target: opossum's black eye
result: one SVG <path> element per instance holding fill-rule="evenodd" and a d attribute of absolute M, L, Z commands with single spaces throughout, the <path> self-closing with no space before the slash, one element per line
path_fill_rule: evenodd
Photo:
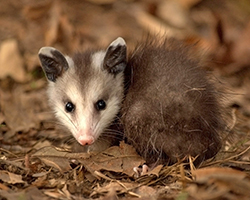
<path fill-rule="evenodd" d="M 95 105 L 96 109 L 99 111 L 100 110 L 104 110 L 106 107 L 106 102 L 103 100 L 98 100 Z"/>
<path fill-rule="evenodd" d="M 71 102 L 67 102 L 65 106 L 66 113 L 67 112 L 73 112 L 75 108 L 75 105 Z"/>

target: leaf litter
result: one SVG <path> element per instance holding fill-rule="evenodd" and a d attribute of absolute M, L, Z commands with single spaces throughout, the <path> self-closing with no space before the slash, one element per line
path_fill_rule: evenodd
<path fill-rule="evenodd" d="M 135 1 L 97 0 L 85 1 L 75 0 L 70 3 L 63 1 L 33 1 L 29 0 L 23 1 L 10 0 L 1 2 L 0 33 L 0 143 L 0 199 L 151 199 L 250 199 L 250 104 L 249 91 L 250 79 L 249 41 L 250 27 L 250 3 L 246 0 L 237 1 L 215 0 L 164 1 L 160 0 Z M 46 92 L 46 81 L 44 77 L 37 58 L 37 53 L 40 47 L 47 45 L 54 46 L 69 54 L 74 50 L 90 48 L 94 46 L 105 46 L 116 37 L 121 36 L 125 38 L 129 46 L 133 47 L 147 32 L 163 36 L 169 36 L 184 40 L 188 44 L 199 41 L 196 46 L 200 51 L 205 49 L 203 55 L 208 61 L 208 67 L 225 88 L 225 116 L 228 120 L 228 129 L 223 136 L 224 146 L 216 157 L 204 162 L 196 169 L 193 165 L 193 158 L 189 158 L 189 163 L 179 162 L 171 166 L 159 165 L 144 175 L 137 178 L 132 168 L 143 164 L 144 160 L 137 154 L 133 147 L 123 142 L 102 152 L 94 153 L 84 153 L 67 131 L 57 123 L 47 103 Z"/>

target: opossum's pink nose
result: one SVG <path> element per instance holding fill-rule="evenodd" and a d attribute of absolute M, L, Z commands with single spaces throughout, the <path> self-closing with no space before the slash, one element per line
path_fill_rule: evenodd
<path fill-rule="evenodd" d="M 85 136 L 81 136 L 78 138 L 78 142 L 82 145 L 84 146 L 85 145 L 90 145 L 94 142 L 94 138 L 92 136 L 84 135 Z"/>

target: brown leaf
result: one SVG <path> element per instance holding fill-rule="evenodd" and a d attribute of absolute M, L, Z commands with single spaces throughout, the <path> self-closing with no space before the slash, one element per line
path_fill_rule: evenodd
<path fill-rule="evenodd" d="M 130 176 L 134 175 L 133 168 L 138 166 L 144 163 L 145 161 L 138 155 L 133 147 L 124 143 L 125 142 L 121 142 L 119 148 L 118 146 L 114 146 L 109 148 L 103 152 L 97 154 L 90 157 L 89 159 L 79 160 L 91 173 L 94 173 L 94 171 L 105 170 L 117 172 L 121 172 Z"/>
<path fill-rule="evenodd" d="M 132 13 L 137 21 L 146 31 L 155 36 L 156 35 L 164 38 L 164 37 L 168 36 L 167 37 L 179 38 L 179 39 L 184 37 L 184 33 L 170 26 L 165 23 L 163 23 L 157 18 L 153 16 L 141 9 L 135 9 L 137 10 L 133 10 Z"/>
<path fill-rule="evenodd" d="M 38 61 L 37 52 L 36 54 L 32 54 L 28 52 L 27 51 L 24 55 L 24 57 L 26 68 L 28 72 L 31 72 L 35 70 L 37 66 L 40 66 L 39 59 Z M 45 82 L 45 78 L 44 80 L 39 80 Z"/>
<path fill-rule="evenodd" d="M 40 157 L 41 160 L 48 166 L 50 166 L 56 168 L 61 172 L 63 173 L 68 171 L 72 168 L 71 167 L 68 160 L 65 158 L 61 158 L 53 157 L 47 156 L 49 157 Z"/>
<path fill-rule="evenodd" d="M 47 176 L 41 176 L 43 177 L 38 177 L 34 182 L 33 180 L 32 185 L 37 187 L 40 188 L 44 186 L 44 185 L 48 186 L 49 184 L 49 182 Z"/>
<path fill-rule="evenodd" d="M 2 108 L 5 118 L 5 122 L 10 129 L 11 129 L 11 133 L 15 134 L 17 132 L 21 131 L 26 132 L 33 128 L 37 129 L 40 122 L 41 121 L 38 121 L 33 112 L 34 112 L 33 107 L 32 109 L 32 104 L 28 103 L 28 101 L 25 102 L 24 98 L 29 98 L 27 99 L 35 101 L 35 98 L 31 98 L 30 96 L 23 93 L 23 91 L 16 91 L 12 93 L 5 93 L 1 92 L 1 99 L 0 104 Z M 5 138 L 5 140 L 9 138 L 7 134 L 6 133 Z M 22 97 L 24 101 L 22 103 Z M 11 134 L 10 137 L 12 136 Z"/>
<path fill-rule="evenodd" d="M 131 189 L 136 187 L 138 185 L 134 183 L 127 183 L 115 182 L 111 182 L 109 183 L 103 187 L 99 187 L 95 188 L 94 192 L 89 196 L 94 196 L 96 194 L 103 194 L 110 193 L 112 194 L 117 193 L 121 193 L 119 194 L 125 193 L 129 190 L 131 190 Z"/>
<path fill-rule="evenodd" d="M 187 189 L 192 196 L 201 199 L 223 199 L 229 195 L 227 194 L 231 194 L 232 199 L 238 199 L 239 195 L 250 198 L 250 190 L 249 192 L 250 184 L 250 180 L 248 175 L 244 172 L 243 172 L 229 168 L 219 168 L 213 167 L 215 168 L 204 168 L 196 170 L 193 173 L 196 181 L 200 185 L 192 185 Z"/>
<path fill-rule="evenodd" d="M 3 184 L 1 182 L 0 184 L 0 190 L 5 190 L 5 191 L 9 190 L 9 188 Z"/>
<path fill-rule="evenodd" d="M 159 177 L 159 173 L 163 167 L 163 165 L 159 165 L 157 166 L 151 170 L 150 170 L 145 174 L 148 175 L 156 175 L 154 176 Z"/>
<path fill-rule="evenodd" d="M 190 16 L 184 7 L 177 1 L 162 1 L 159 6 L 158 11 L 158 15 L 164 20 L 174 26 L 174 27 L 187 29 L 188 28 L 192 25 Z"/>
<path fill-rule="evenodd" d="M 189 9 L 194 5 L 202 1 L 203 0 L 177 0 L 180 5 L 186 8 L 190 8 Z"/>
<path fill-rule="evenodd" d="M 195 179 L 198 183 L 204 183 L 208 181 L 208 180 L 212 178 L 217 179 L 224 179 L 222 178 L 229 179 L 241 180 L 247 177 L 247 174 L 243 172 L 229 168 L 200 168 L 202 169 L 198 169 L 193 172 Z"/>
<path fill-rule="evenodd" d="M 43 148 L 46 147 L 50 146 L 51 144 L 52 143 L 47 140 L 43 141 L 39 141 L 34 147 L 33 145 L 33 149 L 34 149 L 38 150 Z"/>
<path fill-rule="evenodd" d="M 31 186 L 18 192 L 0 190 L 0 195 L 2 199 L 14 200 L 19 199 L 30 199 L 43 200 L 47 200 L 48 198 L 39 190 L 35 187 Z"/>
<path fill-rule="evenodd" d="M 147 186 L 143 186 L 139 187 L 138 189 L 136 189 L 135 193 L 141 196 L 142 197 L 148 197 L 152 196 L 152 197 L 156 196 L 156 194 L 157 190 L 151 187 Z"/>
<path fill-rule="evenodd" d="M 5 120 L 5 118 L 2 112 L 1 111 L 0 109 L 0 124 L 2 124 Z M 0 108 L 1 108 L 1 107 L 0 106 Z"/>
<path fill-rule="evenodd" d="M 62 187 L 61 191 L 67 199 L 71 199 L 71 195 L 67 188 L 67 187 L 66 183 L 63 188 Z"/>
<path fill-rule="evenodd" d="M 45 38 L 45 43 L 47 46 L 51 45 L 57 40 L 59 28 L 60 18 L 61 13 L 60 8 L 60 4 L 56 1 L 55 0 L 51 8 L 50 12 L 49 27 L 46 33 Z"/>
<path fill-rule="evenodd" d="M 88 1 L 95 4 L 101 4 L 101 5 L 114 3 L 116 0 L 86 0 Z"/>
<path fill-rule="evenodd" d="M 4 182 L 11 184 L 22 183 L 24 183 L 23 179 L 22 181 L 22 176 L 20 175 L 14 174 L 7 171 L 1 170 L 0 173 L 0 179 Z"/>
<path fill-rule="evenodd" d="M 66 197 L 62 194 L 56 191 L 53 191 L 47 190 L 43 192 L 45 193 L 43 194 L 45 194 L 50 197 L 54 199 L 62 199 Z"/>
<path fill-rule="evenodd" d="M 38 158 L 43 161 L 46 165 L 57 168 L 59 171 L 64 172 L 69 171 L 71 168 L 70 163 L 70 159 L 88 159 L 90 158 L 90 154 L 86 153 L 70 153 L 63 150 L 58 150 L 54 147 L 52 146 L 48 146 L 40 149 L 38 151 L 31 155 L 31 157 L 36 158 Z"/>
<path fill-rule="evenodd" d="M 22 13 L 26 18 L 32 20 L 36 20 L 40 18 L 44 17 L 44 16 L 48 11 L 51 6 L 52 1 L 43 1 L 38 4 L 34 4 L 34 2 L 33 2 L 30 4 L 25 4 L 24 9 L 23 7 Z"/>
<path fill-rule="evenodd" d="M 46 156 L 55 157 L 61 157 L 69 159 L 86 159 L 90 157 L 91 156 L 87 153 L 70 153 L 66 151 L 62 150 L 58 150 L 54 147 L 52 146 L 48 146 L 43 148 L 38 150 L 38 151 L 31 155 L 33 157 L 48 157 Z"/>
<path fill-rule="evenodd" d="M 2 42 L 0 48 L 0 71 L 1 71 L 0 75 L 0 79 L 3 79 L 9 76 L 11 77 L 18 82 L 24 82 L 28 80 L 28 79 L 25 73 L 24 67 L 24 63 L 23 59 L 20 54 L 17 41 L 13 39 L 11 39 Z"/>
<path fill-rule="evenodd" d="M 231 54 L 230 56 L 233 62 L 229 64 L 226 68 L 223 69 L 223 73 L 227 74 L 235 74 L 241 71 L 245 70 L 246 67 L 247 69 L 250 63 L 250 56 L 249 58 L 250 52 L 250 41 L 249 37 L 250 31 L 250 23 L 249 21 L 244 30 L 241 31 L 240 35 L 235 42 L 233 46 L 232 44 Z"/>
<path fill-rule="evenodd" d="M 57 168 L 59 171 L 64 172 L 69 171 L 71 168 L 69 161 L 69 158 L 77 157 L 83 154 L 71 154 L 67 152 L 63 151 L 59 151 L 54 148 L 55 147 L 49 146 L 38 150 L 37 152 L 30 156 L 38 158 L 43 161 L 46 165 Z M 86 154 L 83 155 L 86 156 Z"/>
<path fill-rule="evenodd" d="M 61 5 L 58 1 L 54 1 L 50 10 L 49 25 L 49 26 L 45 34 L 45 44 L 48 46 L 53 45 L 55 42 L 60 41 L 69 49 L 73 48 L 74 49 L 75 42 L 77 38 L 73 36 L 74 30 L 68 18 L 68 16 L 63 14 L 61 9 Z"/>

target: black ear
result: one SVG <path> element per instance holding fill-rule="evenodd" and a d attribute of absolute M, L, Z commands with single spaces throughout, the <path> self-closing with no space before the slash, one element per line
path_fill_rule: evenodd
<path fill-rule="evenodd" d="M 110 73 L 117 74 L 124 71 L 125 68 L 127 63 L 127 52 L 126 44 L 123 38 L 119 37 L 111 43 L 108 48 L 107 47 L 105 58 L 104 56 L 103 68 L 109 72 Z"/>
<path fill-rule="evenodd" d="M 41 64 L 46 76 L 49 81 L 55 82 L 57 78 L 63 74 L 68 68 L 69 66 L 67 61 L 63 54 L 54 48 L 52 47 L 42 47 L 39 52 L 38 54 Z"/>

